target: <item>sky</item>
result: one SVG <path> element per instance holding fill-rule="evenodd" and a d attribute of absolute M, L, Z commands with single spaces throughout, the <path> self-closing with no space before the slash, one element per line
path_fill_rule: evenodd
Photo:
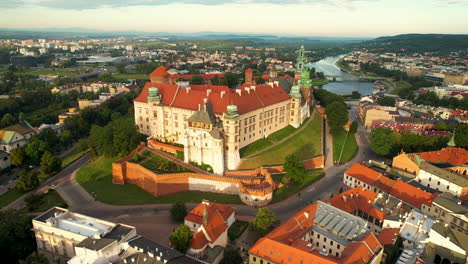
<path fill-rule="evenodd" d="M 183 33 L 205 31 L 306 36 L 349 37 L 371 37 L 386 36 L 409 33 L 427 33 L 468 34 L 468 0 L 260 0 L 209 0 L 205 1 L 187 0 L 0 0 L 0 28 L 27 29 L 62 28 L 79 28 L 112 31 L 134 31 Z"/>

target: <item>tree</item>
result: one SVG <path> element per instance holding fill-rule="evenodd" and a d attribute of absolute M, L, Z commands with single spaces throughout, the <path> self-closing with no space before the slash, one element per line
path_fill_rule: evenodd
<path fill-rule="evenodd" d="M 221 264 L 242 264 L 243 260 L 241 254 L 240 256 L 239 250 L 232 246 L 228 246 L 224 252 L 224 256 L 220 263 Z"/>
<path fill-rule="evenodd" d="M 5 210 L 0 212 L 0 252 L 2 252 L 2 263 L 18 263 L 18 260 L 24 259 L 36 249 L 36 242 L 33 231 L 31 233 L 32 225 L 32 217 L 20 214 L 19 211 Z"/>
<path fill-rule="evenodd" d="M 191 239 L 192 235 L 191 231 L 189 227 L 185 225 L 181 225 L 171 234 L 169 239 L 170 241 L 172 246 L 178 251 L 184 253 L 186 252 L 189 246 L 189 243 Z"/>
<path fill-rule="evenodd" d="M 396 103 L 396 101 L 394 97 L 389 96 L 385 96 L 383 97 L 378 100 L 378 104 L 384 106 L 389 106 L 394 107 Z"/>
<path fill-rule="evenodd" d="M 190 84 L 195 85 L 202 85 L 203 83 L 203 78 L 199 75 L 196 75 L 192 76 L 192 77 L 190 81 Z"/>
<path fill-rule="evenodd" d="M 59 139 L 57 135 L 54 130 L 53 130 L 49 127 L 44 129 L 39 133 L 38 138 L 46 143 L 48 148 L 50 151 L 55 150 L 59 143 Z"/>
<path fill-rule="evenodd" d="M 184 220 L 184 219 L 187 214 L 187 209 L 184 203 L 180 202 L 176 202 L 171 208 L 170 210 L 171 218 L 174 221 L 180 222 Z"/>
<path fill-rule="evenodd" d="M 267 208 L 260 208 L 251 224 L 251 228 L 259 234 L 259 236 L 263 237 L 264 236 L 269 232 L 276 226 L 278 222 L 272 210 Z"/>
<path fill-rule="evenodd" d="M 24 164 L 23 163 L 25 159 L 25 155 L 24 150 L 23 148 L 17 148 L 12 151 L 10 159 L 12 164 L 16 166 L 20 166 Z"/>
<path fill-rule="evenodd" d="M 62 165 L 61 160 L 52 155 L 51 153 L 47 151 L 43 155 L 41 159 L 40 168 L 41 172 L 45 175 L 49 175 L 60 170 Z"/>
<path fill-rule="evenodd" d="M 393 131 L 389 129 L 383 128 L 377 128 L 373 130 L 371 134 L 370 147 L 372 151 L 379 155 L 385 156 L 389 156 L 393 154 L 395 150 L 396 143 L 396 137 Z"/>
<path fill-rule="evenodd" d="M 357 99 L 361 98 L 361 94 L 357 91 L 352 91 L 351 98 L 353 99 Z"/>
<path fill-rule="evenodd" d="M 349 132 L 349 133 L 353 134 L 357 132 L 358 127 L 358 123 L 355 121 L 353 121 L 350 127 Z"/>
<path fill-rule="evenodd" d="M 12 125 L 13 125 L 18 122 L 17 121 L 15 117 L 11 114 L 10 113 L 6 113 L 2 118 L 0 122 L 0 127 L 6 127 Z"/>
<path fill-rule="evenodd" d="M 38 165 L 44 152 L 47 151 L 47 144 L 43 141 L 41 140 L 37 137 L 32 137 L 31 141 L 30 142 L 27 146 L 25 150 L 25 153 L 32 163 Z"/>
<path fill-rule="evenodd" d="M 436 124 L 435 129 L 439 131 L 446 131 L 448 130 L 448 126 L 447 124 L 443 122 L 440 122 Z"/>
<path fill-rule="evenodd" d="M 67 147 L 71 145 L 73 140 L 72 134 L 70 130 L 64 130 L 64 131 L 60 139 L 60 144 L 61 142 L 62 146 L 66 148 Z"/>
<path fill-rule="evenodd" d="M 455 143 L 457 147 L 468 148 L 468 124 L 466 123 L 461 123 L 463 124 L 459 124 L 455 132 Z"/>
<path fill-rule="evenodd" d="M 120 72 L 121 74 L 125 73 L 125 67 L 126 67 L 125 63 L 119 63 L 115 65 L 116 68 L 119 74 Z"/>
<path fill-rule="evenodd" d="M 327 105 L 325 109 L 329 126 L 330 126 L 330 133 L 334 134 L 346 124 L 348 120 L 348 113 L 346 104 L 345 104 L 341 101 L 335 101 Z"/>
<path fill-rule="evenodd" d="M 258 85 L 262 84 L 265 84 L 265 80 L 260 76 L 259 76 L 255 78 L 255 84 L 260 84 Z"/>
<path fill-rule="evenodd" d="M 39 180 L 36 173 L 33 171 L 28 171 L 22 170 L 19 174 L 18 180 L 17 181 L 16 188 L 22 191 L 26 192 L 31 190 L 35 188 L 39 185 Z"/>
<path fill-rule="evenodd" d="M 305 176 L 305 167 L 303 163 L 299 160 L 298 156 L 294 154 L 291 154 L 285 157 L 284 171 L 296 184 L 300 184 L 304 178 Z"/>
<path fill-rule="evenodd" d="M 41 256 L 36 252 L 34 252 L 27 256 L 27 258 L 23 260 L 19 260 L 19 264 L 47 264 L 49 263 L 47 259 L 45 257 Z"/>

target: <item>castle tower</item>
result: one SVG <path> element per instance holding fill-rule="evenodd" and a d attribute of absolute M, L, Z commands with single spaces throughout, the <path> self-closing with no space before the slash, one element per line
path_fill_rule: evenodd
<path fill-rule="evenodd" d="M 290 125 L 296 128 L 300 127 L 301 121 L 301 116 L 300 118 L 301 112 L 301 97 L 302 99 L 300 88 L 300 87 L 296 85 L 291 88 L 290 95 L 291 99 L 289 100 L 291 101 L 290 116 L 289 121 L 290 119 Z"/>
<path fill-rule="evenodd" d="M 225 134 L 225 142 L 226 150 L 225 161 L 227 169 L 232 170 L 237 169 L 240 162 L 239 145 L 240 140 L 239 135 L 239 116 L 237 112 L 237 105 L 228 105 L 227 108 L 226 113 L 224 113 L 223 122 Z"/>
<path fill-rule="evenodd" d="M 155 84 L 169 84 L 169 75 L 171 75 L 167 72 L 165 67 L 163 66 L 159 66 L 158 68 L 151 73 L 150 74 L 150 78 L 152 83 Z"/>
<path fill-rule="evenodd" d="M 245 79 L 244 83 L 247 84 L 253 84 L 253 70 L 250 68 L 248 68 L 245 72 Z"/>
<path fill-rule="evenodd" d="M 162 99 L 159 93 L 159 89 L 155 87 L 151 87 L 147 90 L 149 90 L 149 94 L 148 98 L 147 98 L 150 110 L 149 116 L 150 122 L 150 135 L 159 139 L 164 139 L 164 132 L 163 111 L 160 105 Z"/>

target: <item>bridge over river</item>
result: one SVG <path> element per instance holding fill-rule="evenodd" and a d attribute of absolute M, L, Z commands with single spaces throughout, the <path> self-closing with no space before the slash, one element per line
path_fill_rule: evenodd
<path fill-rule="evenodd" d="M 325 77 L 330 78 L 343 78 L 360 79 L 368 79 L 379 80 L 383 80 L 385 79 L 390 80 L 391 78 L 375 76 L 367 76 L 349 75 L 325 75 Z"/>

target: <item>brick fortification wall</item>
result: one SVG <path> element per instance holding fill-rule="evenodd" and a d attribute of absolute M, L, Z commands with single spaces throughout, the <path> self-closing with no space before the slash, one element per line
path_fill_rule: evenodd
<path fill-rule="evenodd" d="M 178 151 L 184 152 L 184 148 L 174 146 L 170 145 L 155 141 L 154 139 L 149 139 L 148 141 L 148 145 L 153 148 L 175 154 L 177 154 L 177 150 Z"/>

